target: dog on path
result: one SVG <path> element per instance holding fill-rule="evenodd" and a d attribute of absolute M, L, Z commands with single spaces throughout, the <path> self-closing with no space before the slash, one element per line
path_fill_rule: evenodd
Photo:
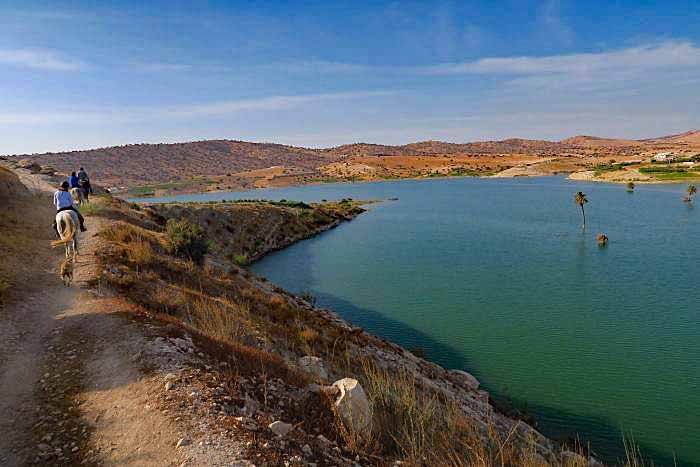
<path fill-rule="evenodd" d="M 73 280 L 74 262 L 73 258 L 67 258 L 60 264 L 60 272 L 61 278 L 65 286 L 70 286 Z"/>

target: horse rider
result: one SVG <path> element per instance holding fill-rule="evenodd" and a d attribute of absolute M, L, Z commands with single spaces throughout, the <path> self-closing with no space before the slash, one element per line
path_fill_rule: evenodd
<path fill-rule="evenodd" d="M 70 186 L 69 182 L 65 181 L 61 183 L 59 189 L 54 194 L 54 204 L 58 212 L 71 210 L 76 212 L 79 220 L 81 233 L 87 230 L 84 226 L 84 218 L 74 206 L 73 203 L 73 199 L 69 191 Z M 58 231 L 56 222 L 54 218 L 53 228 L 58 236 Z"/>
<path fill-rule="evenodd" d="M 69 178 L 69 185 L 70 189 L 76 188 L 80 188 L 80 181 L 75 171 L 74 170 Z"/>
<path fill-rule="evenodd" d="M 92 194 L 92 190 L 88 174 L 87 173 L 82 166 L 80 168 L 77 174 L 80 183 L 82 188 L 84 189 L 86 193 L 91 194 Z"/>

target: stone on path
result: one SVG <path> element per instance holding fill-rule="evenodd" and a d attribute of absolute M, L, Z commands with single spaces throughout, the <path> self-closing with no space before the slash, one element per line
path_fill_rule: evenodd
<path fill-rule="evenodd" d="M 293 425 L 277 420 L 269 425 L 269 429 L 276 435 L 282 437 L 286 436 L 293 428 Z"/>

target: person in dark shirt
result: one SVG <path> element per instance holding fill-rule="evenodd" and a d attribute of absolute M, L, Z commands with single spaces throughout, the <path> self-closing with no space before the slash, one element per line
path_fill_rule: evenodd
<path fill-rule="evenodd" d="M 72 172 L 69 181 L 70 188 L 80 188 L 80 182 L 79 178 L 76 174 L 76 172 Z"/>
<path fill-rule="evenodd" d="M 77 174 L 81 188 L 84 190 L 86 197 L 94 192 L 93 191 L 91 186 L 89 176 L 82 166 Z"/>

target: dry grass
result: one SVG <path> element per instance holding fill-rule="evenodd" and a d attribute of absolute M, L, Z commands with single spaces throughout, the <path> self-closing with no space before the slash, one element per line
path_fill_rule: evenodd
<path fill-rule="evenodd" d="M 281 356 L 320 355 L 329 366 L 348 376 L 360 379 L 371 403 L 373 423 L 372 433 L 350 433 L 338 422 L 331 430 L 349 451 L 376 457 L 378 464 L 400 459 L 406 465 L 437 466 L 442 465 L 494 467 L 551 465 L 538 452 L 537 440 L 527 438 L 527 430 L 517 423 L 496 426 L 469 418 L 454 402 L 426 389 L 419 377 L 406 371 L 386 371 L 370 361 L 362 361 L 350 350 L 363 344 L 358 335 L 318 319 L 317 313 L 295 303 L 294 299 L 281 291 L 271 292 L 257 286 L 250 274 L 235 267 L 227 272 L 209 266 L 202 268 L 193 262 L 168 254 L 163 245 L 163 233 L 132 224 L 118 223 L 101 235 L 109 241 L 101 259 L 119 272 L 106 276 L 106 280 L 135 302 L 154 313 L 158 320 L 172 324 L 193 335 L 201 349 L 230 368 L 225 378 L 233 385 L 239 376 L 252 376 L 265 379 L 280 378 L 292 386 L 302 387 L 309 383 L 308 377 L 291 368 Z M 637 448 L 631 448 L 625 466 L 636 467 L 644 466 Z M 586 456 L 559 459 L 556 464 L 573 467 L 586 465 Z M 316 423 L 326 423 L 300 416 L 309 429 Z M 330 410 L 331 400 L 326 402 L 325 413 Z M 575 446 L 575 451 L 583 454 L 585 450 Z"/>
<path fill-rule="evenodd" d="M 55 212 L 44 196 L 34 195 L 24 188 L 18 177 L 10 170 L 0 165 L 0 197 L 3 201 L 3 207 L 0 212 L 0 304 L 7 302 L 15 292 L 41 283 L 31 271 L 30 262 L 44 260 L 53 256 L 49 246 L 51 231 L 50 224 Z"/>
<path fill-rule="evenodd" d="M 154 261 L 155 255 L 151 243 L 143 238 L 138 238 L 132 242 L 127 252 L 129 260 L 134 263 L 138 268 L 149 264 Z"/>
<path fill-rule="evenodd" d="M 204 334 L 218 340 L 233 342 L 240 342 L 249 334 L 245 331 L 251 327 L 250 322 L 249 308 L 246 304 L 217 300 L 204 296 L 195 299 L 187 305 L 186 322 Z"/>
<path fill-rule="evenodd" d="M 552 465 L 553 460 L 544 458 L 538 451 L 538 442 L 534 437 L 524 435 L 519 422 L 513 423 L 509 430 L 497 429 L 492 423 L 484 424 L 467 418 L 454 402 L 422 390 L 414 376 L 403 370 L 396 373 L 390 373 L 365 360 L 363 382 L 371 407 L 373 424 L 372 433 L 358 435 L 344 431 L 349 446 L 362 451 L 369 449 L 382 457 L 402 461 L 405 465 L 430 466 L 507 467 L 513 466 L 542 467 Z M 553 463 L 567 467 L 589 467 L 588 450 L 578 443 Z M 621 464 L 627 467 L 645 467 L 654 465 L 643 459 L 642 453 L 632 440 L 624 439 L 626 458 Z"/>

